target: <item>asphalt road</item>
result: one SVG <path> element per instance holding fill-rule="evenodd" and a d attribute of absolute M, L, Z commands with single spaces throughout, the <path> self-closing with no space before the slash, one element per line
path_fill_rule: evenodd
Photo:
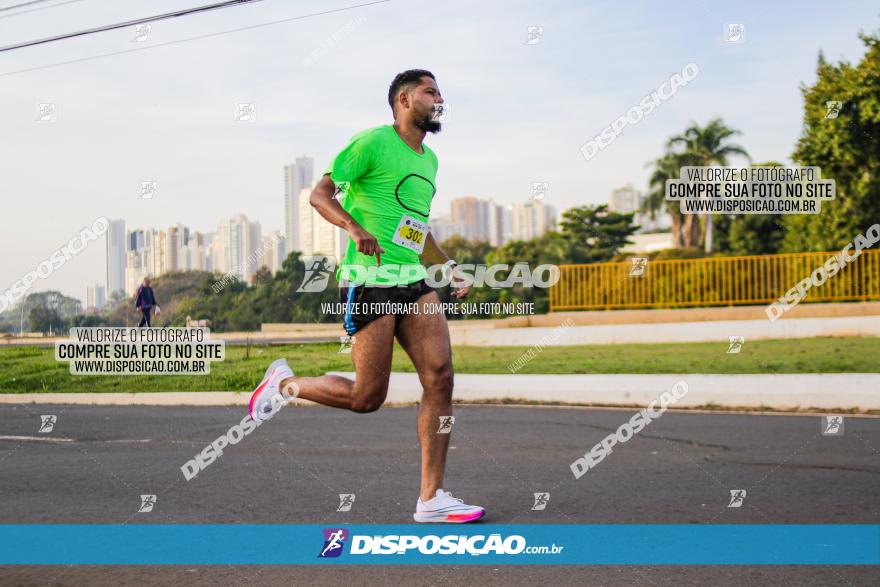
<path fill-rule="evenodd" d="M 186 481 L 179 467 L 244 416 L 238 408 L 0 405 L 0 523 L 315 523 L 412 523 L 419 473 L 414 408 L 388 408 L 362 415 L 324 408 L 287 408 L 234 446 L 192 480 Z M 667 412 L 577 480 L 568 465 L 628 419 L 634 410 L 515 407 L 457 406 L 446 484 L 455 494 L 487 508 L 487 523 L 631 524 L 636 523 L 880 523 L 880 419 L 846 417 L 842 436 L 821 436 L 819 416 L 796 416 Z M 2 567 L 1 585 L 163 584 L 184 581 L 191 585 L 238 584 L 321 585 L 378 584 L 437 585 L 470 584 L 645 585 L 878 584 L 878 567 L 469 566 L 463 567 L 278 567 L 266 566 L 122 567 Z M 746 489 L 747 496 L 741 508 L 728 508 L 731 489 Z M 340 492 L 356 494 L 351 512 L 337 512 Z M 546 511 L 532 511 L 534 492 L 550 492 Z M 157 495 L 154 511 L 138 514 L 142 493 Z M 57 416 L 52 433 L 40 434 L 41 414 Z"/>

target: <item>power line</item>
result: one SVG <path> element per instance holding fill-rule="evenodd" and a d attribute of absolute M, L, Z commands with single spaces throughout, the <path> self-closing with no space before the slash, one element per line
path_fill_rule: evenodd
<path fill-rule="evenodd" d="M 31 1 L 11 6 L 0 8 L 0 12 L 11 10 L 22 7 L 46 2 L 51 0 L 31 0 Z"/>
<path fill-rule="evenodd" d="M 371 2 L 294 17 L 233 29 L 171 41 L 143 47 L 86 57 L 8 72 L 0 73 L 0 77 L 4 77 L 29 72 L 97 59 L 124 54 L 148 50 L 165 46 L 213 37 L 288 22 L 334 13 L 341 12 L 363 7 L 390 2 L 392 0 L 378 0 Z"/>
<path fill-rule="evenodd" d="M 42 39 L 15 44 L 0 48 L 0 52 L 8 51 L 22 48 L 90 34 L 134 26 L 151 22 L 184 16 L 196 13 L 211 11 L 226 8 L 235 5 L 263 1 L 261 0 L 226 0 L 226 1 L 204 6 L 191 8 L 149 17 L 127 21 L 122 23 L 113 24 L 55 36 Z"/>
<path fill-rule="evenodd" d="M 46 10 L 58 7 L 65 5 L 80 2 L 84 0 L 67 0 L 54 5 L 34 8 L 14 13 L 15 14 L 0 15 L 0 19 L 10 18 L 36 11 Z"/>

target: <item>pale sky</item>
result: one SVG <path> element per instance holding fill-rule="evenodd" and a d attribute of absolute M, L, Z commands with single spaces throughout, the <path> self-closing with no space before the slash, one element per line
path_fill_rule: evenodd
<path fill-rule="evenodd" d="M 441 134 L 426 139 L 440 159 L 433 215 L 447 212 L 452 198 L 474 196 L 508 204 L 528 200 L 532 182 L 550 182 L 545 202 L 560 210 L 577 205 L 607 203 L 611 190 L 629 183 L 646 190 L 647 163 L 659 156 L 668 137 L 718 115 L 743 134 L 738 140 L 755 159 L 788 162 L 802 125 L 801 83 L 813 83 L 819 49 L 830 59 L 857 62 L 865 51 L 856 33 L 880 28 L 877 2 L 735 2 L 723 7 L 704 2 L 554 2 L 392 1 L 341 12 L 96 59 L 87 58 L 354 5 L 337 1 L 266 0 L 254 4 L 154 23 L 148 40 L 138 43 L 131 28 L 0 53 L 0 190 L 5 212 L 0 241 L 0 288 L 4 291 L 97 217 L 125 218 L 128 228 L 165 228 L 178 222 L 205 233 L 215 230 L 219 221 L 239 211 L 262 223 L 264 234 L 283 227 L 283 165 L 302 155 L 314 156 L 317 174 L 356 131 L 392 121 L 385 96 L 394 74 L 410 67 L 431 69 L 451 110 Z M 83 0 L 20 15 L 0 11 L 0 44 L 5 45 L 213 2 L 195 1 Z M 698 77 L 587 163 L 579 147 L 689 62 L 699 64 Z M 105 281 L 103 238 L 30 290 L 55 289 L 84 300 L 87 284 Z M 255 103 L 257 121 L 244 124 L 233 119 L 237 103 Z M 56 103 L 57 119 L 49 124 L 35 121 L 36 103 Z M 744 42 L 733 44 L 723 41 L 726 23 L 745 24 Z M 158 182 L 155 198 L 139 200 L 141 181 Z M 528 26 L 544 27 L 538 44 L 525 45 Z M 85 61 L 46 68 L 42 66 L 78 59 Z"/>

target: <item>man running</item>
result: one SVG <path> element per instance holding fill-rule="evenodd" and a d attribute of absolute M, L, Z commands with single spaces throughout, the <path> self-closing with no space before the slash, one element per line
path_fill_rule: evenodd
<path fill-rule="evenodd" d="M 343 326 L 354 339 L 352 355 L 356 373 L 355 381 L 340 376 L 296 377 L 284 358 L 271 363 L 250 401 L 250 417 L 260 421 L 271 415 L 284 399 L 299 397 L 328 406 L 364 413 L 376 411 L 386 399 L 395 336 L 413 362 L 424 390 L 417 421 L 421 453 L 421 485 L 414 518 L 417 522 L 471 522 L 484 516 L 484 508 L 466 504 L 442 488 L 450 434 L 438 432 L 441 421 L 451 422 L 453 379 L 450 338 L 445 315 L 436 311 L 439 297 L 425 281 L 428 274 L 421 262 L 445 265 L 453 274 L 454 297 L 463 298 L 468 292 L 461 275 L 430 233 L 427 225 L 435 189 L 437 156 L 422 142 L 427 132 L 440 132 L 444 101 L 431 71 L 409 70 L 395 76 L 389 89 L 388 99 L 395 122 L 359 133 L 335 158 L 310 195 L 310 202 L 325 219 L 349 232 L 349 244 L 338 271 L 341 301 L 347 305 Z M 387 313 L 383 306 L 399 307 L 418 303 L 418 312 Z M 340 201 L 335 198 L 337 184 L 344 193 Z"/>

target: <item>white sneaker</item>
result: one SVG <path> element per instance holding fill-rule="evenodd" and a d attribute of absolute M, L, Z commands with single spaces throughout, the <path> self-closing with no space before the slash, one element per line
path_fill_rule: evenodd
<path fill-rule="evenodd" d="M 284 401 L 283 397 L 279 388 L 281 381 L 294 375 L 285 359 L 279 359 L 270 364 L 263 379 L 253 393 L 249 403 L 249 414 L 254 421 L 264 421 L 269 419 Z"/>
<path fill-rule="evenodd" d="M 464 504 L 463 500 L 454 497 L 450 492 L 438 488 L 434 498 L 424 502 L 419 498 L 414 518 L 415 522 L 430 523 L 463 523 L 475 521 L 485 516 L 485 511 L 482 507 Z"/>

